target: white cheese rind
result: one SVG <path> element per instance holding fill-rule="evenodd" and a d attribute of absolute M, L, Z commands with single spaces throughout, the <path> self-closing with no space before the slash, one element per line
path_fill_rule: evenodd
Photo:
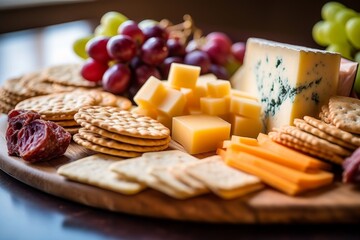
<path fill-rule="evenodd" d="M 243 73 L 243 79 L 237 85 L 238 89 L 249 92 L 257 96 L 262 105 L 263 113 L 263 123 L 267 132 L 276 127 L 293 123 L 293 118 L 301 118 L 306 115 L 317 117 L 322 105 L 326 104 L 331 96 L 336 94 L 338 83 L 340 60 L 341 58 L 339 54 L 308 48 L 254 38 L 250 38 L 247 42 Z"/>

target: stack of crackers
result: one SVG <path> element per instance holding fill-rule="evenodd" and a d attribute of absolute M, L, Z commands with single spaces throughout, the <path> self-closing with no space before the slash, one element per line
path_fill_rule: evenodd
<path fill-rule="evenodd" d="M 212 192 L 224 199 L 231 199 L 263 188 L 263 185 L 257 177 L 244 173 L 226 165 L 219 156 L 213 156 L 201 160 L 179 150 L 170 150 L 161 152 L 145 153 L 140 157 L 124 160 L 106 155 L 98 154 L 61 166 L 57 172 L 68 179 L 96 186 L 124 194 L 134 194 L 139 192 L 148 187 L 155 189 L 167 195 L 177 199 L 185 199 L 207 193 Z"/>
<path fill-rule="evenodd" d="M 354 150 L 360 147 L 360 137 L 356 134 L 360 133 L 360 100 L 347 97 L 335 96 L 330 99 L 328 105 L 322 107 L 322 110 L 319 115 L 321 120 L 312 117 L 306 116 L 302 119 L 294 119 L 294 126 L 284 126 L 278 129 L 274 129 L 268 134 L 272 140 L 310 155 L 341 165 L 346 157 L 350 156 Z"/>
<path fill-rule="evenodd" d="M 80 72 L 81 64 L 64 64 L 51 67 L 35 72 L 23 75 L 23 76 L 5 81 L 4 85 L 0 89 L 0 112 L 7 113 L 15 107 L 17 103 L 25 99 L 41 95 L 56 93 L 73 91 L 81 88 L 85 90 L 93 89 L 97 86 L 95 83 L 87 81 L 81 77 Z"/>
<path fill-rule="evenodd" d="M 79 109 L 78 113 L 76 113 L 74 117 L 76 121 L 81 127 L 78 133 L 73 136 L 73 140 L 80 145 L 94 151 L 120 157 L 136 157 L 145 152 L 152 152 L 167 149 L 170 141 L 170 130 L 156 120 L 124 110 L 118 107 L 100 106 L 87 106 Z"/>
<path fill-rule="evenodd" d="M 32 97 L 37 96 L 37 93 L 28 90 L 27 86 L 29 85 L 28 76 L 24 76 L 22 77 L 16 78 L 5 81 L 4 85 L 0 88 L 0 113 L 7 113 L 13 109 L 17 103 L 25 99 Z"/>

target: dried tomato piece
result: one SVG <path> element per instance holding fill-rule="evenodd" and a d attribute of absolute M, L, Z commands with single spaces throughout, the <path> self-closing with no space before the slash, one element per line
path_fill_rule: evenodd
<path fill-rule="evenodd" d="M 12 110 L 8 116 L 8 126 L 6 136 L 8 151 L 9 155 L 14 155 L 22 157 L 26 161 L 30 162 L 45 161 L 63 155 L 70 143 L 71 139 L 71 135 L 65 129 L 53 122 L 40 119 L 40 115 L 37 113 L 32 111 L 18 110 Z"/>
<path fill-rule="evenodd" d="M 8 127 L 6 132 L 6 136 L 8 152 L 9 155 L 19 155 L 18 150 L 17 141 L 18 143 L 18 137 L 17 135 L 20 129 L 31 122 L 36 119 L 40 119 L 40 115 L 37 113 L 33 111 L 21 110 L 13 110 L 9 112 L 8 117 Z"/>

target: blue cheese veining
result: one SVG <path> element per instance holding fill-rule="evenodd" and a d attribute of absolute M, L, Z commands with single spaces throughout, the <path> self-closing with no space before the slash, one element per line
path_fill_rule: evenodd
<path fill-rule="evenodd" d="M 241 80 L 236 86 L 241 90 L 250 92 L 257 95 L 262 105 L 263 111 L 263 118 L 266 131 L 270 131 L 274 127 L 278 127 L 288 124 L 292 124 L 294 118 L 301 118 L 305 115 L 314 116 L 316 117 L 322 105 L 326 103 L 331 96 L 336 94 L 338 80 L 340 61 L 341 58 L 339 54 L 313 49 L 254 38 L 250 38 L 247 42 L 245 60 Z"/>

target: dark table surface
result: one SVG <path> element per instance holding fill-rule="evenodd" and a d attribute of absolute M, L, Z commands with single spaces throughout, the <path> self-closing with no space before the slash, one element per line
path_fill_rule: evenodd
<path fill-rule="evenodd" d="M 277 225 L 248 225 L 210 224 L 172 221 L 164 219 L 157 219 L 121 214 L 85 206 L 44 193 L 22 183 L 0 170 L 0 239 L 6 240 L 19 239 L 84 239 L 88 240 L 99 239 L 245 239 L 359 239 L 360 234 L 359 225 L 301 225 L 297 224 Z M 80 21 L 43 28 L 4 34 L 0 35 L 0 84 L 8 78 L 16 76 L 48 66 L 61 63 L 80 61 L 72 52 L 71 44 L 76 38 L 87 35 L 92 30 L 90 24 L 85 21 Z M 1 152 L 7 149 L 0 149 Z"/>

